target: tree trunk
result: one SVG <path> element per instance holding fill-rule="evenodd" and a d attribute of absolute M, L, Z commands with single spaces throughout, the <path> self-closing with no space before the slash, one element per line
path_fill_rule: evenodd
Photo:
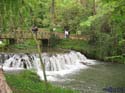
<path fill-rule="evenodd" d="M 53 26 L 55 22 L 54 23 L 55 19 L 55 0 L 52 0 L 51 12 L 51 16 L 52 26 Z"/>
<path fill-rule="evenodd" d="M 33 37 L 37 45 L 38 53 L 42 67 L 44 79 L 46 85 L 46 89 L 48 89 L 48 85 L 45 71 L 45 65 L 42 60 L 41 54 L 42 50 L 40 46 L 42 45 L 40 43 L 37 39 L 37 38 L 36 34 L 32 33 L 33 35 Z M 42 43 L 42 42 L 41 41 L 41 43 Z"/>
<path fill-rule="evenodd" d="M 96 15 L 96 2 L 97 1 L 93 0 L 93 15 Z"/>
<path fill-rule="evenodd" d="M 80 3 L 85 7 L 87 7 L 87 1 L 85 0 L 80 0 Z"/>

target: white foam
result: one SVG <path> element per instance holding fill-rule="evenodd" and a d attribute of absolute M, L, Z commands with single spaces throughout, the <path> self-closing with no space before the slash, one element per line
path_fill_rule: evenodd
<path fill-rule="evenodd" d="M 75 73 L 75 72 L 81 70 L 79 69 L 84 69 L 88 68 L 87 64 L 95 64 L 94 60 L 90 60 L 85 57 L 84 55 L 79 52 L 71 51 L 71 52 L 63 54 L 57 54 L 50 56 L 46 53 L 45 52 L 42 56 L 43 63 L 45 64 L 46 73 L 47 77 L 47 79 L 51 81 L 55 81 L 58 80 L 57 76 L 65 76 L 66 74 Z M 37 73 L 43 81 L 44 77 L 43 79 L 43 73 L 41 65 L 40 60 L 38 57 L 38 55 L 34 54 L 29 54 L 31 55 L 25 54 L 15 54 L 11 55 L 8 59 L 6 59 L 4 64 L 3 65 L 3 69 L 6 70 L 21 70 L 26 68 L 27 69 L 35 69 Z"/>
<path fill-rule="evenodd" d="M 4 72 L 5 71 L 9 71 L 20 70 L 24 70 L 24 68 L 20 68 L 10 67 L 12 68 L 8 67 L 3 67 Z"/>

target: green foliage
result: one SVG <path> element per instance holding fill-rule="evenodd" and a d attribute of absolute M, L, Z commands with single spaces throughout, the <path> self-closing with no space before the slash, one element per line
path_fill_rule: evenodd
<path fill-rule="evenodd" d="M 36 46 L 36 44 L 34 40 L 26 40 L 25 42 L 18 44 L 13 45 L 14 48 L 21 49 L 31 48 L 35 48 Z"/>
<path fill-rule="evenodd" d="M 7 0 L 2 0 L 0 3 L 1 6 L 0 11 L 0 28 L 3 28 L 3 31 L 11 31 L 18 28 L 18 27 L 22 27 L 20 28 L 23 29 L 28 28 L 34 24 L 37 24 L 39 27 L 46 26 L 48 25 L 49 21 L 48 21 L 49 19 L 45 20 L 47 19 L 44 19 L 49 17 L 47 12 L 45 12 L 49 10 L 48 4 L 47 6 L 48 1 L 46 0 L 42 1 L 44 0 L 38 0 L 37 2 L 34 0 L 11 0 L 13 1 Z M 45 24 L 43 26 L 43 22 L 47 24 Z M 48 23 L 46 23 L 47 21 Z"/>
<path fill-rule="evenodd" d="M 121 55 L 117 56 L 105 57 L 106 62 L 107 60 L 112 62 L 116 62 L 123 63 L 125 64 L 125 56 L 123 55 Z"/>
<path fill-rule="evenodd" d="M 55 48 L 59 43 L 60 41 L 59 37 L 53 34 L 52 34 L 49 40 L 49 43 L 51 48 Z"/>
<path fill-rule="evenodd" d="M 63 29 L 65 26 L 68 27 L 71 33 L 76 33 L 77 30 L 79 30 L 79 26 L 80 22 L 84 15 L 85 18 L 85 11 L 83 7 L 78 3 L 77 4 L 74 0 L 74 2 L 71 0 L 72 1 L 67 1 L 64 2 L 62 3 L 61 4 L 57 9 L 58 12 L 56 13 L 60 16 L 57 16 L 57 21 L 59 25 L 60 23 L 60 25 Z M 62 5 L 66 3 L 65 2 L 68 2 L 65 4 L 67 5 Z"/>
<path fill-rule="evenodd" d="M 92 54 L 100 58 L 106 57 L 108 56 L 115 61 L 117 60 L 117 62 L 119 61 L 123 63 L 121 56 L 117 58 L 117 55 L 123 55 L 125 53 L 124 40 L 125 35 L 124 33 L 125 25 L 124 27 L 125 21 L 124 22 L 125 16 L 125 10 L 124 12 L 125 5 L 124 7 L 125 3 L 124 0 L 109 0 L 111 1 L 105 0 L 101 0 L 103 1 L 96 1 L 96 14 L 94 15 L 88 16 L 88 19 L 86 21 L 82 21 L 80 24 L 80 25 L 82 29 L 86 29 L 86 32 L 83 31 L 83 33 L 87 33 L 90 37 L 88 44 L 91 46 L 93 46 L 97 49 L 93 51 L 96 54 Z"/>
<path fill-rule="evenodd" d="M 6 76 L 6 79 L 8 83 L 11 87 L 13 91 L 13 93 L 78 93 L 80 92 L 69 90 L 71 89 L 59 88 L 61 87 L 52 86 L 51 84 L 47 85 L 50 87 L 48 88 L 50 89 L 46 90 L 45 84 L 42 80 L 41 82 L 39 78 L 35 73 L 28 71 L 22 71 L 24 72 L 20 72 L 16 74 L 8 74 L 4 75 Z"/>
<path fill-rule="evenodd" d="M 101 39 L 101 41 L 97 41 L 95 40 L 96 42 L 94 43 L 89 41 L 89 42 L 81 40 L 72 40 L 68 39 L 67 41 L 67 39 L 61 40 L 58 46 L 59 48 L 70 49 L 79 51 L 83 53 L 88 57 L 102 60 L 114 62 L 125 63 L 125 59 L 124 55 L 120 56 L 115 56 L 117 54 L 115 50 L 114 52 L 114 47 L 115 47 L 116 51 L 117 50 L 115 46 L 116 45 L 112 46 L 114 45 L 111 43 L 110 42 L 112 42 L 112 39 L 111 37 L 110 40 L 111 41 L 106 44 L 105 42 L 109 41 L 109 39 L 108 41 L 109 37 L 107 36 L 105 36 L 106 34 L 103 36 L 103 38 L 97 37 Z M 114 56 L 112 56 L 113 54 Z M 106 37 L 108 38 L 105 38 Z"/>
<path fill-rule="evenodd" d="M 87 49 L 89 51 L 90 50 L 89 46 L 86 41 L 82 40 L 74 40 L 68 39 L 65 39 L 61 40 L 57 47 L 60 48 L 66 49 L 75 50 L 83 52 L 87 52 Z"/>
<path fill-rule="evenodd" d="M 3 42 L 1 45 L 0 43 L 0 48 L 5 47 L 5 44 Z"/>

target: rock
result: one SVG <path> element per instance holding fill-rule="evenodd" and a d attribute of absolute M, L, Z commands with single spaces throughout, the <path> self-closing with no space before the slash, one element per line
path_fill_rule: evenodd
<path fill-rule="evenodd" d="M 0 93 L 12 93 L 12 91 L 8 85 L 4 76 L 3 70 L 1 66 L 0 67 Z"/>
<path fill-rule="evenodd" d="M 79 62 L 84 65 L 88 65 L 88 64 L 84 62 Z"/>

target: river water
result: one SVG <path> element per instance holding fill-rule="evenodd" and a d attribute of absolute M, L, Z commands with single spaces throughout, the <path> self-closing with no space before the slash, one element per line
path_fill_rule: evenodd
<path fill-rule="evenodd" d="M 110 63 L 98 62 L 98 64 L 97 65 L 93 65 L 88 68 L 89 69 L 84 69 L 77 72 L 73 74 L 67 75 L 64 77 L 59 79 L 61 80 L 53 82 L 51 83 L 68 88 L 72 88 L 78 90 L 82 93 L 125 93 L 125 65 L 121 64 Z"/>
<path fill-rule="evenodd" d="M 55 85 L 78 90 L 82 93 L 125 93 L 125 65 L 123 64 L 112 63 L 95 61 L 96 60 L 91 60 L 87 59 L 84 55 L 79 52 L 73 51 L 70 52 L 61 54 L 52 54 L 54 55 L 46 54 L 46 53 L 42 55 L 43 59 L 43 62 L 46 64 L 47 76 L 51 83 L 55 84 Z M 8 69 L 8 68 L 12 70 L 13 69 L 36 69 L 37 74 L 41 77 L 41 80 L 43 78 L 42 71 L 39 61 L 38 55 L 36 54 L 26 54 L 20 53 L 22 54 L 2 54 L 0 55 L 1 63 L 3 62 L 3 66 Z"/>

